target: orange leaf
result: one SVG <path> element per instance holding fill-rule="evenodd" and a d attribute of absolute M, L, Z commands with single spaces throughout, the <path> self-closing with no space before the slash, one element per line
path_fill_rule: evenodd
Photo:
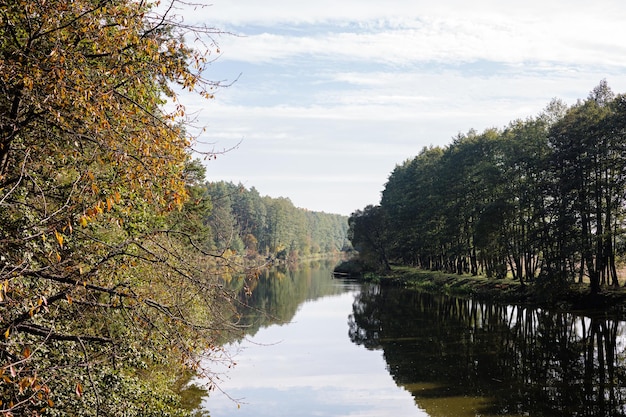
<path fill-rule="evenodd" d="M 62 249 L 63 247 L 64 237 L 56 230 L 54 231 L 56 239 Z"/>

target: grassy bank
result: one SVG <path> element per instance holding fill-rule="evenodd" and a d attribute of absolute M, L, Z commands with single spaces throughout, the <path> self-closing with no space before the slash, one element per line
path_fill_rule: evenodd
<path fill-rule="evenodd" d="M 524 285 L 510 279 L 490 279 L 483 276 L 459 275 L 437 271 L 431 271 L 403 266 L 394 266 L 391 271 L 385 274 L 377 274 L 361 271 L 357 277 L 364 281 L 378 283 L 385 286 L 395 285 L 459 297 L 473 297 L 481 300 L 501 303 L 518 304 L 577 312 L 595 313 L 617 315 L 621 318 L 626 318 L 626 288 L 605 287 L 599 294 L 592 295 L 587 284 L 567 284 L 559 287 L 544 285 L 537 281 Z"/>

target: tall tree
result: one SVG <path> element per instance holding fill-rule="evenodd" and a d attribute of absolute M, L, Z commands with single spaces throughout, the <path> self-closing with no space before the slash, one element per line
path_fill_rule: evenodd
<path fill-rule="evenodd" d="M 441 186 L 445 196 L 446 239 L 449 243 L 448 258 L 449 268 L 459 273 L 469 270 L 474 274 L 478 273 L 479 264 L 483 266 L 488 276 L 495 275 L 502 276 L 505 255 L 502 249 L 501 223 L 504 218 L 499 216 L 490 220 L 491 214 L 500 212 L 494 206 L 504 207 L 500 201 L 503 183 L 502 170 L 502 154 L 499 146 L 500 132 L 495 129 L 490 129 L 480 134 L 472 130 L 465 135 L 459 135 L 443 155 L 442 161 L 443 165 L 442 170 L 445 174 L 442 178 Z"/>
<path fill-rule="evenodd" d="M 443 197 L 440 187 L 440 167 L 443 150 L 437 147 L 423 148 L 418 156 L 397 166 L 391 174 L 382 193 L 381 205 L 388 214 L 389 233 L 395 237 L 393 246 L 389 248 L 390 256 L 401 259 L 405 262 L 419 265 L 426 268 L 433 268 L 441 254 L 440 232 L 441 228 L 441 212 L 440 208 Z"/>
<path fill-rule="evenodd" d="M 615 97 L 604 80 L 590 94 L 587 100 L 571 108 L 563 118 L 553 126 L 550 136 L 550 142 L 554 149 L 554 164 L 558 186 L 557 192 L 561 202 L 558 213 L 557 231 L 560 240 L 578 242 L 577 246 L 564 246 L 561 255 L 561 272 L 570 274 L 576 265 L 580 264 L 579 273 L 587 272 L 590 280 L 592 293 L 598 292 L 602 283 L 610 276 L 613 283 L 617 282 L 613 248 L 616 213 L 622 200 L 623 184 L 620 174 L 624 161 L 619 151 L 621 137 L 617 134 L 609 121 L 612 111 L 611 103 Z M 563 263 L 564 258 L 573 261 Z"/>
<path fill-rule="evenodd" d="M 540 270 L 546 250 L 543 246 L 546 236 L 545 232 L 549 219 L 547 212 L 547 204 L 549 189 L 549 178 L 547 174 L 547 163 L 550 153 L 548 146 L 548 129 L 551 123 L 546 113 L 538 117 L 511 122 L 502 135 L 502 143 L 504 159 L 502 167 L 504 179 L 503 199 L 507 208 L 503 234 L 505 241 L 508 263 L 512 276 L 521 282 L 533 280 Z M 551 105 L 559 107 L 558 102 Z"/>

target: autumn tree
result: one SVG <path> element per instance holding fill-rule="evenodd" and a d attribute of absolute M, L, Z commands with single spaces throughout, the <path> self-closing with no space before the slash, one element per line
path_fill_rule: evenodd
<path fill-rule="evenodd" d="M 167 407 L 177 407 L 166 384 L 150 384 L 149 372 L 166 363 L 197 367 L 199 352 L 216 349 L 216 328 L 224 327 L 215 300 L 223 296 L 207 266 L 218 268 L 220 260 L 206 253 L 193 235 L 173 226 L 172 212 L 187 209 L 190 181 L 186 171 L 192 139 L 184 132 L 184 108 L 177 100 L 176 90 L 185 89 L 209 98 L 216 85 L 202 77 L 208 59 L 217 46 L 211 43 L 212 29 L 187 26 L 173 14 L 177 0 L 159 5 L 135 0 L 8 0 L 0 5 L 0 415 L 37 415 L 48 407 L 50 413 L 89 415 L 161 415 Z M 206 42 L 199 51 L 186 42 L 192 35 Z"/>

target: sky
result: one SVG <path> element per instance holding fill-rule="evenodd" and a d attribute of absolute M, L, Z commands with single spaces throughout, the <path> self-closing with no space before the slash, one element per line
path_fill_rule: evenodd
<path fill-rule="evenodd" d="M 505 127 L 512 121 L 538 115 L 554 97 L 570 105 L 587 96 L 604 78 L 615 93 L 626 93 L 626 4 L 621 0 L 541 0 L 512 1 L 508 0 L 315 0 L 208 0 L 211 4 L 191 10 L 178 10 L 187 23 L 202 23 L 225 32 L 214 37 L 221 53 L 208 67 L 204 77 L 229 85 L 218 90 L 213 101 L 183 96 L 187 111 L 195 116 L 194 125 L 203 127 L 195 147 L 201 151 L 217 151 L 217 159 L 206 161 L 208 180 L 240 183 L 265 195 L 289 198 L 296 207 L 346 215 L 380 201 L 381 191 L 395 166 L 417 155 L 426 146 L 447 146 L 458 133 Z"/>

